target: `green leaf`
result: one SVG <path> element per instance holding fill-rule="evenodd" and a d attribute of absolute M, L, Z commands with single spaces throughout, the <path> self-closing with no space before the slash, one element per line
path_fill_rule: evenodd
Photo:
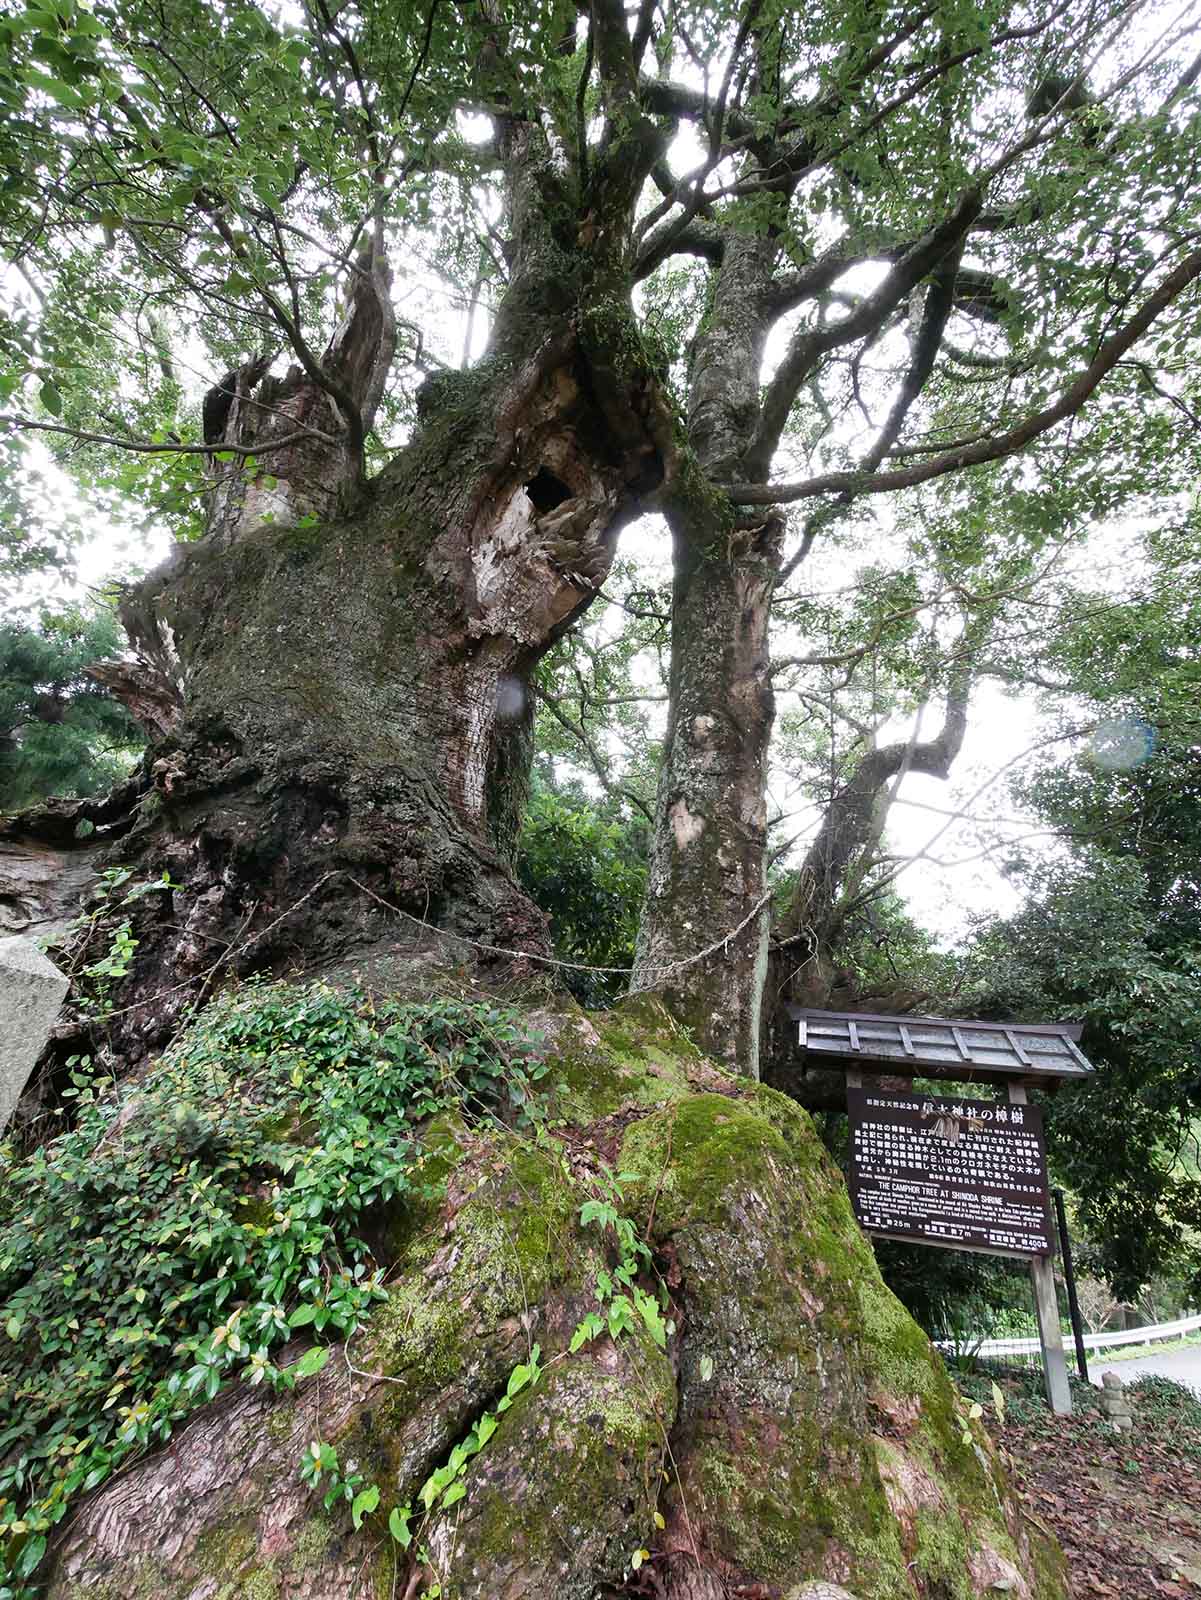
<path fill-rule="evenodd" d="M 28 84 L 41 90 L 59 103 L 72 108 L 80 108 L 86 104 L 85 97 L 68 85 L 57 79 L 32 68 L 26 68 L 24 76 Z"/>
<path fill-rule="evenodd" d="M 489 1413 L 485 1413 L 477 1422 L 475 1428 L 475 1434 L 477 1441 L 477 1447 L 481 1449 L 496 1432 L 499 1425 L 497 1418 Z"/>
<path fill-rule="evenodd" d="M 1006 1409 L 1006 1402 L 1003 1392 L 996 1383 L 991 1382 L 991 1394 L 998 1420 L 1004 1424 Z"/>
<path fill-rule="evenodd" d="M 448 1488 L 442 1498 L 442 1509 L 446 1509 L 464 1498 L 466 1494 L 466 1486 L 463 1480 L 459 1479 Z"/>
<path fill-rule="evenodd" d="M 394 1508 L 389 1514 L 388 1523 L 389 1532 L 396 1543 L 404 1549 L 408 1549 L 412 1541 L 412 1537 L 409 1527 L 410 1509 L 406 1506 Z"/>
<path fill-rule="evenodd" d="M 330 1346 L 315 1346 L 306 1352 L 290 1370 L 295 1377 L 303 1379 L 314 1375 L 324 1369 L 333 1353 Z"/>
<path fill-rule="evenodd" d="M 576 1353 L 584 1344 L 589 1342 L 600 1334 L 604 1329 L 605 1323 L 596 1313 L 589 1313 L 579 1323 L 572 1336 L 569 1346 L 569 1353 Z"/>
<path fill-rule="evenodd" d="M 666 1327 L 658 1303 L 653 1297 L 638 1289 L 633 1290 L 635 1305 L 654 1341 L 662 1349 L 666 1348 Z"/>
<path fill-rule="evenodd" d="M 48 412 L 57 417 L 62 414 L 63 404 L 60 392 L 54 384 L 48 380 L 41 385 L 40 394 L 41 403 Z"/>
<path fill-rule="evenodd" d="M 580 1209 L 579 1218 L 581 1225 L 586 1226 L 590 1223 L 595 1222 L 602 1228 L 616 1221 L 616 1212 L 612 1205 L 593 1199 L 584 1203 Z"/>
<path fill-rule="evenodd" d="M 378 1507 L 380 1496 L 380 1490 L 378 1484 L 374 1484 L 359 1492 L 355 1497 L 352 1504 L 352 1519 L 353 1525 L 356 1530 L 360 1529 L 364 1515 L 374 1511 Z"/>
<path fill-rule="evenodd" d="M 32 1574 L 43 1558 L 47 1547 L 47 1538 L 39 1534 L 27 1540 L 20 1553 L 15 1566 L 16 1575 L 21 1578 L 27 1578 Z"/>

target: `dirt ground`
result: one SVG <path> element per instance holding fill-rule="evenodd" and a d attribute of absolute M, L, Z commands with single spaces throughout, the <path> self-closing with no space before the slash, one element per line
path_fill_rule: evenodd
<path fill-rule="evenodd" d="M 1127 1386 L 1135 1418 L 1132 1432 L 1118 1433 L 1106 1419 L 1097 1390 L 1073 1383 L 1074 1417 L 1056 1419 L 1041 1400 L 1038 1377 L 979 1373 L 957 1380 L 964 1393 L 984 1404 L 986 1425 L 1006 1455 L 1030 1514 L 1058 1537 L 1068 1560 L 1073 1600 L 1182 1600 L 1201 1595 L 1201 1399 L 1192 1390 L 1161 1377 L 1146 1375 Z M 995 1378 L 1004 1396 L 1004 1420 L 999 1419 L 991 1388 Z"/>

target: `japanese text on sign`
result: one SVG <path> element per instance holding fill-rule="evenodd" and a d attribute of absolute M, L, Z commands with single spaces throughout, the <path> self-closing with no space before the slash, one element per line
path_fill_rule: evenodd
<path fill-rule="evenodd" d="M 866 1230 L 949 1246 L 959 1245 L 1011 1254 L 1048 1255 L 1052 1239 L 1041 1115 L 1038 1107 L 848 1089 L 851 1149 L 850 1188 L 855 1213 Z"/>

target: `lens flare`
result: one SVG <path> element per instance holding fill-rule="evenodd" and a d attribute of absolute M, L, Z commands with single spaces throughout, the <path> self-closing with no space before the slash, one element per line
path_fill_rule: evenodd
<path fill-rule="evenodd" d="M 1121 716 L 1107 719 L 1098 725 L 1092 734 L 1089 743 L 1089 755 L 1095 765 L 1105 771 L 1130 771 L 1148 760 L 1156 748 L 1157 736 L 1153 727 L 1143 719 L 1135 716 Z"/>
<path fill-rule="evenodd" d="M 523 716 L 526 706 L 526 691 L 520 680 L 514 676 L 506 674 L 498 678 L 496 688 L 495 713 L 498 721 L 515 721 Z"/>

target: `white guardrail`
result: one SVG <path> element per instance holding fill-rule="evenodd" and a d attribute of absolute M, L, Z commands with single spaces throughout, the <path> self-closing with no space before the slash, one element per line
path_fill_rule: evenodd
<path fill-rule="evenodd" d="M 1157 1341 L 1177 1338 L 1201 1329 L 1201 1315 L 1194 1315 L 1171 1322 L 1134 1329 L 1084 1335 L 1083 1342 L 1086 1350 L 1108 1350 L 1119 1346 L 1135 1344 L 1149 1344 Z M 968 1340 L 960 1341 L 943 1340 L 937 1342 L 938 1348 L 949 1351 L 959 1349 L 981 1356 L 995 1356 L 1035 1354 L 1042 1350 L 1038 1338 L 1014 1339 L 986 1340 L 977 1345 Z"/>

